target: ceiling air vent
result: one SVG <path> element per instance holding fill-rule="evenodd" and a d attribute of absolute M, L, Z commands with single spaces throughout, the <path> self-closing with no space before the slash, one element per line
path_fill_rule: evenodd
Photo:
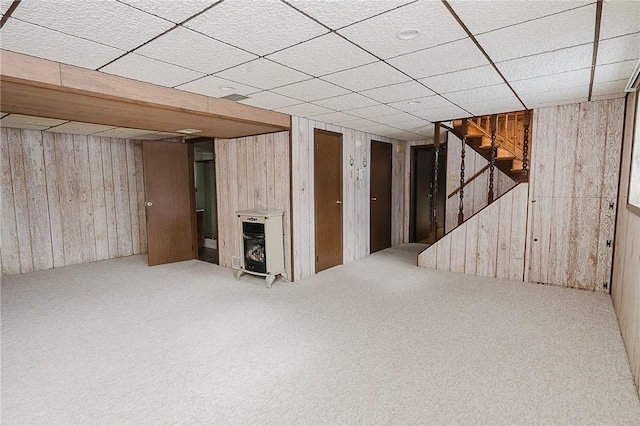
<path fill-rule="evenodd" d="M 249 98 L 249 97 L 238 94 L 232 94 L 225 96 L 221 97 L 221 99 L 225 99 L 233 101 L 239 101 L 244 100 Z"/>

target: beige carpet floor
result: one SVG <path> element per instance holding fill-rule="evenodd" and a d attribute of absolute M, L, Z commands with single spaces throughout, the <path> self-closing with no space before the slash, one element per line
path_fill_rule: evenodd
<path fill-rule="evenodd" d="M 414 267 L 418 245 L 389 249 L 294 284 L 277 281 L 269 291 L 261 278 L 246 276 L 236 282 L 232 270 L 196 260 L 149 268 L 143 255 L 2 278 L 2 418 L 2 424 L 448 424 L 639 424 L 640 406 L 609 295 L 433 271 Z"/>

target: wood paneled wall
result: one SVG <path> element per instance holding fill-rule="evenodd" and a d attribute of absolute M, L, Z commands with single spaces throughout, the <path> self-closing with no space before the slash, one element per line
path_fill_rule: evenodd
<path fill-rule="evenodd" d="M 1 249 L 0 256 L 2 276 L 147 252 L 146 225 L 144 206 L 144 189 L 141 145 L 139 141 L 8 128 L 1 128 L 2 214 Z"/>
<path fill-rule="evenodd" d="M 235 139 L 215 139 L 216 186 L 218 201 L 218 220 L 219 254 L 220 266 L 232 267 L 232 256 L 241 256 L 241 237 L 238 226 L 236 211 L 243 210 L 285 210 L 284 221 L 285 262 L 289 278 L 291 275 L 290 186 L 289 131 Z"/>
<path fill-rule="evenodd" d="M 392 245 L 396 245 L 404 241 L 404 175 L 405 160 L 404 151 L 404 143 L 376 135 L 298 117 L 292 117 L 292 200 L 294 247 L 294 267 L 295 279 L 300 279 L 315 274 L 314 195 L 314 166 L 313 145 L 314 129 L 320 129 L 343 134 L 343 262 L 346 263 L 369 255 L 369 223 L 370 197 L 369 193 L 370 171 L 370 141 L 374 140 L 393 144 L 392 213 Z M 357 168 L 364 168 L 366 175 L 364 180 L 356 180 L 356 172 Z M 350 165 L 352 157 L 354 164 Z"/>
<path fill-rule="evenodd" d="M 626 105 L 626 112 L 619 195 L 617 202 L 617 225 L 614 243 L 614 262 L 611 294 L 637 389 L 640 394 L 640 226 L 640 216 L 627 209 L 627 203 L 633 134 L 633 111 L 637 96 L 636 92 L 628 95 Z M 640 145 L 640 136 L 636 131 L 636 150 Z M 640 122 L 635 124 L 640 127 Z"/>
<path fill-rule="evenodd" d="M 496 238 L 495 226 L 483 225 L 499 217 L 498 229 L 517 226 L 516 238 L 520 236 L 522 214 L 526 214 L 526 245 L 521 245 L 519 240 L 510 239 L 512 258 L 525 260 L 524 276 L 519 278 L 527 281 L 608 292 L 611 273 L 615 204 L 618 191 L 619 166 L 625 101 L 619 99 L 600 101 L 536 109 L 532 140 L 533 145 L 527 209 L 522 207 L 520 193 L 525 186 L 519 184 L 514 191 L 511 217 L 504 211 L 495 212 L 494 204 L 482 210 L 464 224 L 465 240 L 460 236 L 462 232 L 456 229 L 449 242 L 439 242 L 422 253 L 419 261 L 422 266 L 447 269 L 446 263 L 439 267 L 438 253 L 446 257 L 447 250 L 451 250 L 451 270 L 461 271 L 461 251 L 446 248 L 447 244 L 456 247 L 465 243 L 464 273 L 492 276 L 494 259 L 482 260 L 484 249 L 479 249 Z M 498 233 L 499 247 L 508 241 Z M 521 247 L 527 251 L 518 255 L 512 251 Z M 500 207 L 503 203 L 503 197 L 498 200 Z M 498 259 L 496 277 L 500 268 Z M 510 279 L 519 274 L 510 274 Z"/>
<path fill-rule="evenodd" d="M 541 108 L 534 114 L 533 139 L 535 148 L 532 153 L 530 184 L 530 203 L 528 225 L 526 281 L 535 282 L 609 292 L 614 234 L 615 206 L 617 197 L 624 111 L 624 99 L 600 101 Z"/>
<path fill-rule="evenodd" d="M 464 188 L 463 207 L 464 217 L 468 219 L 487 205 L 490 171 L 487 169 Z M 447 159 L 447 197 L 460 186 L 460 170 L 462 141 L 450 131 L 448 136 Z M 468 145 L 465 150 L 465 182 L 489 163 L 486 159 L 472 149 Z M 445 232 L 449 232 L 458 226 L 459 199 L 459 192 L 452 197 L 447 199 L 446 209 Z M 516 185 L 515 181 L 501 171 L 496 168 L 494 172 L 494 186 L 496 198 L 505 193 Z"/>
<path fill-rule="evenodd" d="M 418 266 L 434 269 L 522 281 L 524 273 L 524 260 L 528 195 L 528 184 L 521 183 L 449 233 L 418 256 Z"/>

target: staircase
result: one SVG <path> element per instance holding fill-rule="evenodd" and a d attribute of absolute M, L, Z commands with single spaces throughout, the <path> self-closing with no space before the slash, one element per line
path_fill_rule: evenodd
<path fill-rule="evenodd" d="M 453 132 L 469 146 L 490 162 L 492 158 L 492 132 L 495 125 L 495 137 L 496 155 L 494 165 L 517 182 L 528 182 L 528 174 L 523 166 L 526 159 L 524 154 L 525 126 L 528 127 L 530 120 L 530 112 L 524 111 L 520 111 L 490 116 L 475 117 L 468 120 L 453 120 Z"/>

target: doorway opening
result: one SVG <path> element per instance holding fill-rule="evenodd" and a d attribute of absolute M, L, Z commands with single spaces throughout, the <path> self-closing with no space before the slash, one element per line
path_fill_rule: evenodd
<path fill-rule="evenodd" d="M 434 176 L 436 157 L 436 152 L 434 146 L 411 146 L 411 193 L 410 226 L 410 242 L 432 244 L 444 234 L 446 197 L 446 144 L 441 144 L 439 149 L 438 162 L 437 203 L 434 210 Z"/>
<path fill-rule="evenodd" d="M 200 138 L 193 140 L 194 160 L 195 209 L 197 244 L 197 259 L 219 265 L 217 205 L 215 159 L 214 146 L 214 140 L 209 138 Z"/>

